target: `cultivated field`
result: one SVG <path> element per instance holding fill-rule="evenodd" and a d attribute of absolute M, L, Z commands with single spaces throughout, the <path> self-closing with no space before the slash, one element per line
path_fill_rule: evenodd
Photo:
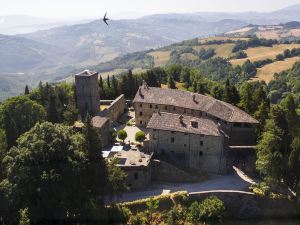
<path fill-rule="evenodd" d="M 171 51 L 153 51 L 155 52 L 150 52 L 149 55 L 153 56 L 154 60 L 155 67 L 159 67 L 163 66 L 169 61 L 170 57 L 170 55 Z"/>
<path fill-rule="evenodd" d="M 196 50 L 196 51 L 200 51 L 201 48 L 207 49 L 211 48 L 215 50 L 216 54 L 214 57 L 220 57 L 227 58 L 231 56 L 234 45 L 233 43 L 226 43 L 228 44 L 215 45 L 211 45 L 195 46 L 192 48 Z"/>
<path fill-rule="evenodd" d="M 279 45 L 275 45 L 272 47 L 264 47 L 250 48 L 244 51 L 247 53 L 248 57 L 249 58 L 231 60 L 230 62 L 234 65 L 242 65 L 245 61 L 249 59 L 252 62 L 260 60 L 269 59 L 267 58 L 274 59 L 276 58 L 276 55 L 283 53 L 285 49 L 299 48 L 300 46 L 300 44 L 281 44 Z"/>
<path fill-rule="evenodd" d="M 276 73 L 278 73 L 291 68 L 297 61 L 300 61 L 300 57 L 292 57 L 294 58 L 289 58 L 283 61 L 277 61 L 271 64 L 269 64 L 263 67 L 258 69 L 257 74 L 257 76 L 251 80 L 257 80 L 261 81 L 263 80 L 267 83 L 269 83 L 272 79 L 273 81 L 273 75 Z"/>

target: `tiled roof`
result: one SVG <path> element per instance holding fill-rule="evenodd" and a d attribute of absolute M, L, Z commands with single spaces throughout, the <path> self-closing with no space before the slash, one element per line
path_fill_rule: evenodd
<path fill-rule="evenodd" d="M 245 112 L 238 108 L 230 104 L 216 99 L 212 97 L 194 93 L 190 92 L 173 89 L 166 89 L 153 87 L 149 87 L 145 84 L 140 87 L 135 97 L 133 102 L 150 103 L 155 104 L 168 105 L 202 111 L 207 113 L 213 116 L 229 122 L 252 123 L 257 123 L 259 122 Z"/>
<path fill-rule="evenodd" d="M 74 75 L 77 76 L 91 76 L 95 74 L 96 74 L 98 73 L 93 71 L 87 70 L 85 70 L 77 74 Z"/>
<path fill-rule="evenodd" d="M 108 120 L 108 118 L 106 117 L 96 116 L 92 118 L 92 123 L 94 127 L 101 128 Z"/>
<path fill-rule="evenodd" d="M 161 112 L 159 113 L 154 113 L 149 122 L 147 126 L 147 128 L 152 129 L 164 130 L 181 132 L 188 133 L 199 134 L 211 136 L 222 136 L 222 133 L 219 131 L 218 126 L 215 122 L 209 119 L 205 118 L 200 118 L 182 115 L 167 113 Z M 197 124 L 197 126 L 192 126 L 192 122 Z"/>

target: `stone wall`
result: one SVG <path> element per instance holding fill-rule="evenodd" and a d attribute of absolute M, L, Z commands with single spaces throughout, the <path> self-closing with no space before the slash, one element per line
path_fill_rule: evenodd
<path fill-rule="evenodd" d="M 255 140 L 254 129 L 253 125 L 247 124 L 235 124 L 220 120 L 206 113 L 199 110 L 195 110 L 187 108 L 178 107 L 167 105 L 154 104 L 144 103 L 135 102 L 134 104 L 136 125 L 139 126 L 146 127 L 152 116 L 155 111 L 156 113 L 159 109 L 161 112 L 165 112 L 182 115 L 186 115 L 196 117 L 200 117 L 209 118 L 221 124 L 222 129 L 230 136 L 230 145 L 255 145 Z M 241 125 L 238 127 L 235 125 Z"/>
<path fill-rule="evenodd" d="M 186 194 L 174 193 L 167 195 L 162 195 L 154 197 L 154 198 L 159 200 L 159 211 L 170 210 L 173 205 L 176 204 L 190 205 L 193 201 L 202 201 L 207 198 L 211 196 L 216 196 L 223 201 L 226 209 L 226 213 L 225 216 L 229 219 L 249 220 L 250 219 L 289 219 L 296 218 L 299 214 L 298 209 L 295 204 L 295 202 L 285 199 L 272 199 L 265 197 L 259 196 L 252 193 L 239 191 L 210 191 L 206 192 L 192 193 Z M 130 209 L 135 212 L 146 210 L 146 203 L 148 199 L 142 199 L 134 202 L 128 203 L 121 203 Z M 173 197 L 177 195 L 179 196 L 179 198 Z"/>
<path fill-rule="evenodd" d="M 111 123 L 116 122 L 123 113 L 125 112 L 126 108 L 126 103 L 125 96 L 122 94 L 111 103 L 108 108 L 107 108 L 101 112 L 101 115 L 104 116 L 108 117 L 110 119 Z"/>
<path fill-rule="evenodd" d="M 122 169 L 126 172 L 127 176 L 126 179 L 126 183 L 130 188 L 131 189 L 138 189 L 147 187 L 150 182 L 151 182 L 152 172 L 152 167 L 151 162 L 148 166 L 130 167 L 122 167 Z"/>
<path fill-rule="evenodd" d="M 228 217 L 239 219 L 245 219 L 268 218 L 292 218 L 297 216 L 297 208 L 293 202 L 287 199 L 272 199 L 265 197 L 256 195 L 252 193 L 247 192 L 235 191 L 207 191 L 209 192 L 189 193 L 189 202 L 197 201 L 201 201 L 208 197 L 213 195 L 217 197 L 223 201 L 226 209 L 226 213 Z"/>
<path fill-rule="evenodd" d="M 178 132 L 167 131 L 161 130 L 150 130 L 150 150 L 157 154 L 169 159 L 169 161 L 177 161 L 183 166 L 195 169 L 200 172 L 221 173 L 225 172 L 225 161 L 223 153 L 223 137 L 217 136 L 210 136 L 200 135 Z"/>
<path fill-rule="evenodd" d="M 85 116 L 87 111 L 93 115 L 93 116 L 97 115 L 100 109 L 99 108 L 100 104 L 99 100 L 100 100 L 99 92 L 98 77 L 98 73 L 95 73 L 91 75 L 76 75 L 75 78 L 76 100 L 77 108 L 78 108 L 81 115 L 81 116 Z"/>
<path fill-rule="evenodd" d="M 197 181 L 200 179 L 199 178 L 188 173 L 174 166 L 173 165 L 161 160 L 153 160 L 152 167 L 152 180 L 156 181 L 171 182 L 190 182 Z"/>

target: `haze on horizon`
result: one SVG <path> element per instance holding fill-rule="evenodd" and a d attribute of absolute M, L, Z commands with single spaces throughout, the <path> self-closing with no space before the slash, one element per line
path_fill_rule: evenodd
<path fill-rule="evenodd" d="M 240 0 L 162 0 L 132 0 L 128 1 L 120 0 L 86 0 L 84 1 L 64 0 L 0 0 L 0 16 L 13 15 L 23 15 L 40 17 L 57 18 L 64 19 L 74 17 L 90 18 L 101 17 L 106 11 L 116 19 L 125 18 L 135 18 L 145 15 L 161 13 L 180 13 L 203 12 L 242 12 L 249 11 L 266 12 L 281 9 L 296 4 L 300 4 L 300 0 L 254 0 L 250 1 Z"/>

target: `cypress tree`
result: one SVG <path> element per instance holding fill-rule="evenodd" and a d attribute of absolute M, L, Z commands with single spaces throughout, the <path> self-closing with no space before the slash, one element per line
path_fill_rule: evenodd
<path fill-rule="evenodd" d="M 59 117 L 57 109 L 56 100 L 56 96 L 51 94 L 50 99 L 49 105 L 47 109 L 48 121 L 53 122 L 51 123 L 55 123 L 59 122 Z"/>
<path fill-rule="evenodd" d="M 108 74 L 107 79 L 107 85 L 109 89 L 111 87 L 110 82 L 110 78 Z"/>
<path fill-rule="evenodd" d="M 176 89 L 176 85 L 174 79 L 171 75 L 169 75 L 168 80 L 168 88 L 172 89 Z"/>
<path fill-rule="evenodd" d="M 27 95 L 29 94 L 29 90 L 28 85 L 25 86 L 25 90 L 24 94 Z"/>

